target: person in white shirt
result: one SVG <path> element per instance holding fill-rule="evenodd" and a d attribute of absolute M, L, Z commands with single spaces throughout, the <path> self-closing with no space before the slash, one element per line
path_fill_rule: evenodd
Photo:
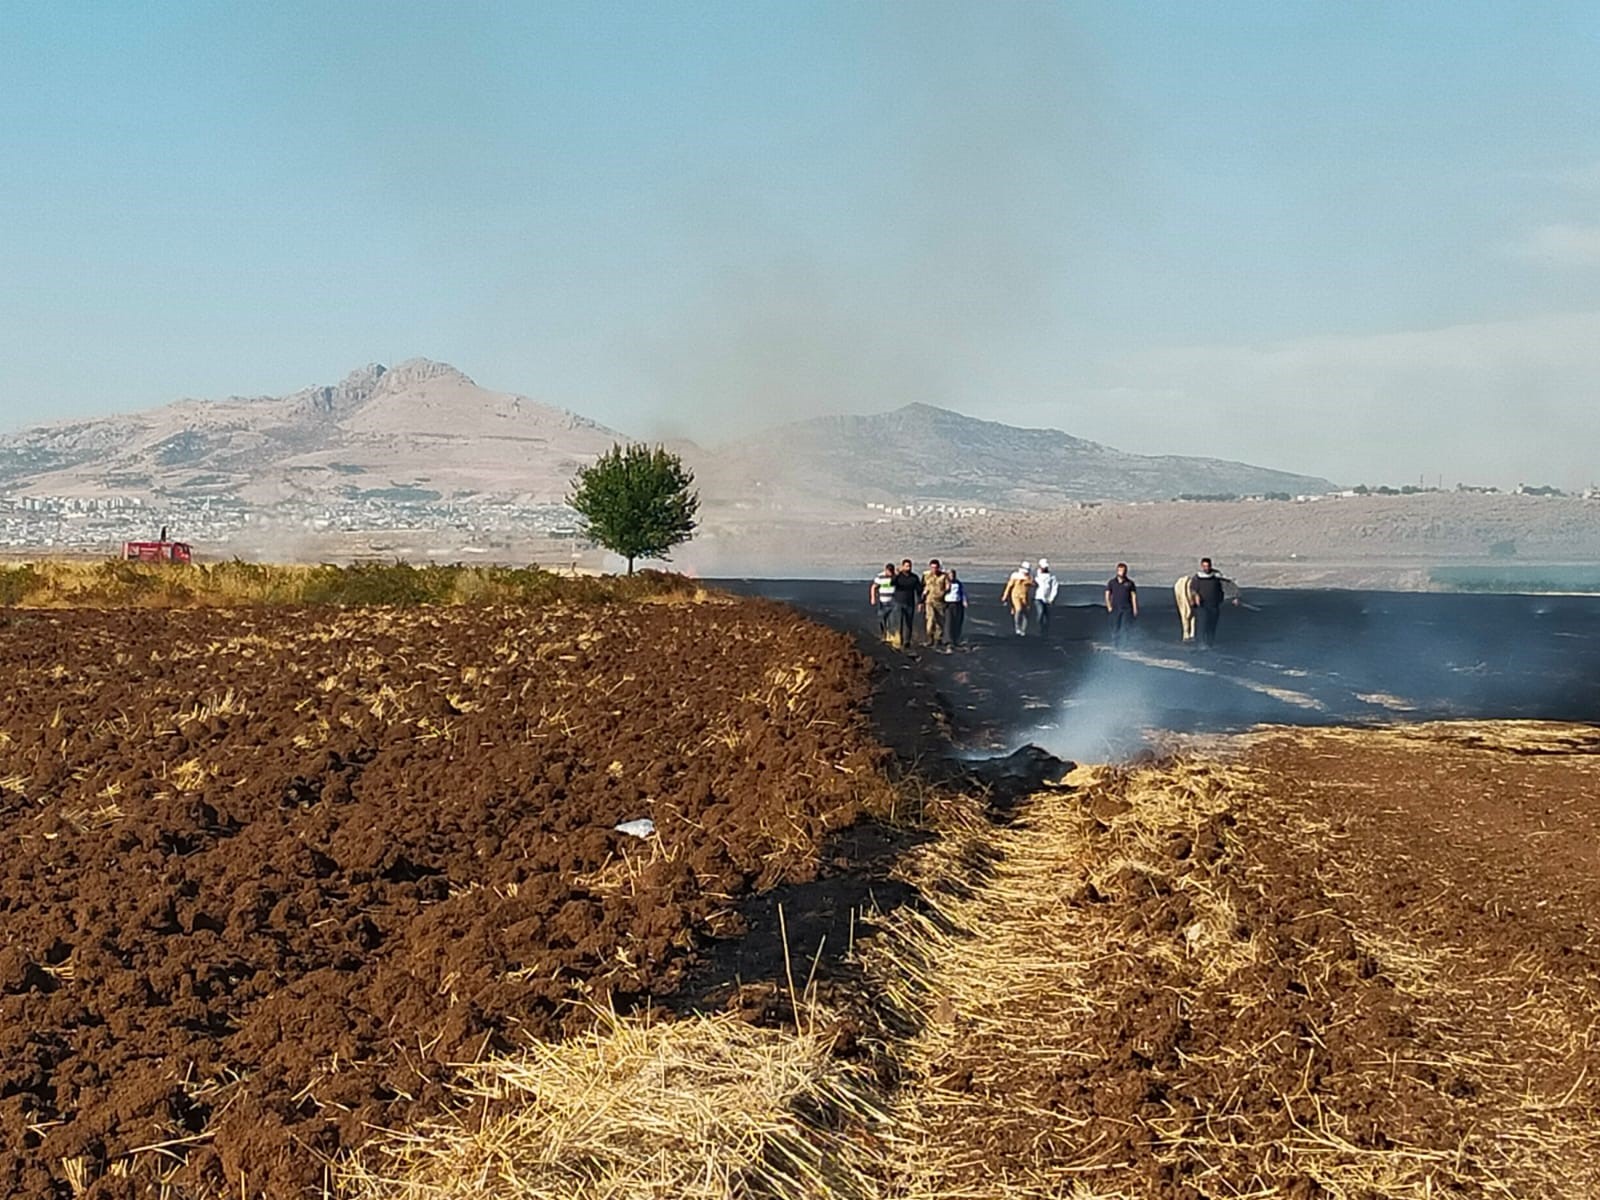
<path fill-rule="evenodd" d="M 1057 597 L 1059 589 L 1059 580 L 1051 570 L 1047 559 L 1041 557 L 1034 580 L 1034 610 L 1036 630 L 1039 636 L 1047 636 L 1049 631 L 1051 608 Z"/>
<path fill-rule="evenodd" d="M 946 595 L 947 617 L 947 630 L 950 647 L 960 646 L 967 603 L 964 583 L 959 579 L 957 571 L 952 567 L 949 571 L 950 586 Z"/>

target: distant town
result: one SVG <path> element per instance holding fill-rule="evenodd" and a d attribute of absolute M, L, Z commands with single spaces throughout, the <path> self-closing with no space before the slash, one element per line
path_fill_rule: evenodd
<path fill-rule="evenodd" d="M 150 503 L 139 497 L 11 495 L 0 498 L 0 551 L 117 555 L 124 542 L 151 539 L 165 528 L 173 539 L 191 543 L 199 554 L 226 554 L 276 544 L 286 538 L 343 535 L 366 538 L 374 554 L 401 546 L 403 542 L 383 535 L 416 534 L 457 547 L 464 553 L 486 553 L 531 539 L 570 544 L 574 553 L 588 549 L 576 513 L 563 504 L 528 504 L 494 497 L 451 500 L 412 489 L 392 489 L 331 502 L 289 500 L 258 506 L 227 495 L 163 497 Z M 1451 489 L 1419 486 L 1362 486 L 1317 494 L 1182 494 L 1168 502 L 1315 503 L 1356 497 L 1440 494 L 1500 494 L 1499 488 L 1461 485 Z M 868 522 L 987 516 L 1001 511 L 985 506 L 909 501 L 865 503 Z M 1522 485 L 1506 494 L 1600 501 L 1600 486 L 1573 493 L 1542 485 Z M 1097 508 L 1102 502 L 1084 501 L 1066 507 Z M 1157 500 L 1115 503 L 1152 504 Z"/>
<path fill-rule="evenodd" d="M 61 497 L 29 495 L 0 498 L 0 550 L 117 554 L 125 541 L 155 538 L 164 527 L 173 539 L 191 543 L 202 554 L 213 548 L 226 553 L 231 547 L 293 535 L 416 533 L 448 534 L 464 548 L 482 542 L 485 550 L 511 539 L 581 540 L 575 512 L 563 505 L 531 505 L 493 498 L 472 501 L 357 499 L 334 503 L 290 501 L 255 506 L 233 497 L 165 498 L 151 504 L 132 497 Z"/>

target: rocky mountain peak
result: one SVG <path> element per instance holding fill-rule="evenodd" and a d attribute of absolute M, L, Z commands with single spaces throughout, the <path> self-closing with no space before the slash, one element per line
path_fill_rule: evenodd
<path fill-rule="evenodd" d="M 382 364 L 370 363 L 349 373 L 337 385 L 313 387 L 301 390 L 289 398 L 301 410 L 313 416 L 338 418 L 369 400 L 389 371 Z"/>
<path fill-rule="evenodd" d="M 351 371 L 337 384 L 304 389 L 290 397 L 298 411 L 313 418 L 338 420 L 351 414 L 376 398 L 400 395 L 424 383 L 440 381 L 472 387 L 476 386 L 470 378 L 452 366 L 424 358 L 411 358 L 391 367 L 374 362 Z"/>
<path fill-rule="evenodd" d="M 468 386 L 477 386 L 472 379 L 451 365 L 424 358 L 413 358 L 404 361 L 387 370 L 378 366 L 382 376 L 381 390 L 387 392 L 399 391 L 429 381 L 442 380 Z"/>

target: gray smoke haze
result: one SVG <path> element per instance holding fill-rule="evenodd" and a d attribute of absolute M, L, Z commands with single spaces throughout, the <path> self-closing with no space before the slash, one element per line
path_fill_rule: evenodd
<path fill-rule="evenodd" d="M 1006 386 L 1022 349 L 1055 324 L 1052 296 L 1071 265 L 1074 225 L 1085 203 L 1111 188 L 1112 140 L 1104 136 L 1096 68 L 1062 15 L 1042 6 L 923 4 L 866 7 L 855 86 L 870 95 L 878 121 L 867 137 L 871 160 L 845 163 L 829 151 L 826 124 L 763 158 L 736 165 L 685 200 L 681 223 L 684 252 L 710 268 L 678 313 L 656 314 L 640 337 L 640 365 L 656 411 L 699 414 L 691 424 L 660 424 L 653 434 L 721 438 L 773 421 L 844 411 L 876 411 L 914 401 L 955 405 Z M 875 247 L 869 255 L 845 254 L 835 244 Z"/>
<path fill-rule="evenodd" d="M 1260 591 L 1249 594 L 1258 612 L 1224 611 L 1217 652 L 1195 653 L 1170 639 L 1176 616 L 1168 602 L 1148 605 L 1143 633 L 1119 651 L 1103 645 L 1067 673 L 1049 717 L 1017 732 L 1017 742 L 1033 742 L 1062 757 L 1083 762 L 1121 762 L 1159 739 L 1160 732 L 1194 733 L 1238 730 L 1257 725 L 1384 724 L 1450 718 L 1592 720 L 1600 695 L 1592 673 L 1600 652 L 1600 602 L 1591 597 L 1478 596 L 1383 593 Z"/>
<path fill-rule="evenodd" d="M 307 529 L 299 520 L 281 518 L 274 509 L 266 509 L 241 531 L 234 535 L 220 551 L 258 562 L 311 563 L 327 561 L 339 557 L 331 554 L 328 535 Z"/>
<path fill-rule="evenodd" d="M 948 657 L 917 646 L 911 670 L 925 670 L 955 716 L 958 758 L 1001 756 L 1029 743 L 1076 762 L 1118 762 L 1178 735 L 1239 731 L 1258 725 L 1390 725 L 1442 719 L 1513 719 L 1594 722 L 1600 710 L 1600 596 L 1532 595 L 1359 591 L 1352 589 L 1245 589 L 1245 607 L 1225 607 L 1214 652 L 1197 652 L 1182 645 L 1169 583 L 1145 582 L 1138 628 L 1121 649 L 1110 646 L 1100 585 L 1069 584 L 1055 610 L 1049 641 L 1014 637 L 998 603 L 999 584 L 980 572 L 962 573 L 970 587 L 965 649 Z M 734 580 L 731 589 L 779 599 L 865 640 L 876 638 L 875 617 L 866 609 L 864 579 L 843 583 L 796 579 Z"/>

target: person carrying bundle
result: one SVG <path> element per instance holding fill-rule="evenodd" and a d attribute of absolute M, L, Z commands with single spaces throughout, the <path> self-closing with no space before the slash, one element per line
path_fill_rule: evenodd
<path fill-rule="evenodd" d="M 1019 637 L 1025 636 L 1034 597 L 1034 585 L 1031 564 L 1026 560 L 1008 579 L 1000 601 L 1012 611 L 1015 635 Z"/>

